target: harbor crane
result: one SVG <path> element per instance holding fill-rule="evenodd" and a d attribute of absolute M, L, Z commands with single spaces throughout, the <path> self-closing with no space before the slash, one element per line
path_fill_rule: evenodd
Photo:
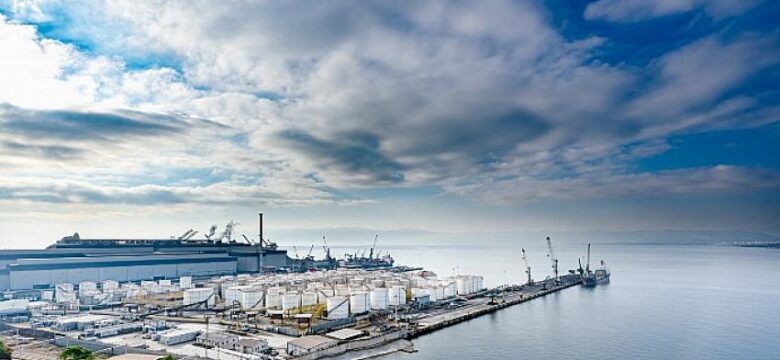
<path fill-rule="evenodd" d="M 209 240 L 215 235 L 217 229 L 217 225 L 211 225 L 211 227 L 209 229 L 209 233 L 207 234 L 205 234 L 206 239 Z"/>
<path fill-rule="evenodd" d="M 375 234 L 375 236 L 374 241 L 370 250 L 369 257 L 369 259 L 373 259 L 374 251 L 375 248 L 377 243 L 378 238 L 378 234 Z"/>
<path fill-rule="evenodd" d="M 559 261 L 553 249 L 550 237 L 548 236 L 546 239 L 548 250 L 548 257 L 550 258 L 551 262 L 551 266 L 553 270 L 554 280 L 556 284 L 560 283 L 558 269 L 558 263 Z"/>
<path fill-rule="evenodd" d="M 525 249 L 523 248 L 521 249 L 522 253 L 522 259 L 526 268 L 525 271 L 527 275 L 527 284 L 532 284 L 533 282 L 532 276 L 531 273 L 531 268 L 527 260 L 526 253 Z"/>

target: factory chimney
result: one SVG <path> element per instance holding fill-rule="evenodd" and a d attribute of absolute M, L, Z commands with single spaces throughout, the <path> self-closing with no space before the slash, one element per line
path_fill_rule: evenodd
<path fill-rule="evenodd" d="M 259 235 L 260 245 L 262 248 L 264 239 L 263 238 L 263 213 L 258 213 L 259 217 Z"/>

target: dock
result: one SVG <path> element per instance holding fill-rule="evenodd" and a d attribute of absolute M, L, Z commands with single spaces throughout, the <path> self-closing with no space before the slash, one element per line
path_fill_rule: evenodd
<path fill-rule="evenodd" d="M 569 275 L 561 276 L 558 284 L 551 280 L 538 283 L 507 287 L 503 294 L 497 294 L 492 297 L 478 297 L 471 299 L 462 307 L 454 309 L 449 309 L 431 314 L 416 321 L 416 326 L 408 331 L 406 338 L 411 339 L 487 314 L 528 301 L 581 284 L 579 276 Z M 494 288 L 493 294 L 497 293 Z M 491 304 L 491 299 L 495 301 Z"/>

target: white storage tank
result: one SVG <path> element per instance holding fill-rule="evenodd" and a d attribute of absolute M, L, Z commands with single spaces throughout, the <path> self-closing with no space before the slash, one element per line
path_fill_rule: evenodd
<path fill-rule="evenodd" d="M 302 293 L 301 300 L 301 306 L 309 306 L 317 304 L 318 300 L 318 296 L 316 292 L 312 291 L 307 291 Z"/>
<path fill-rule="evenodd" d="M 267 293 L 265 299 L 265 307 L 269 309 L 278 309 L 281 307 L 282 303 L 282 295 L 276 294 Z"/>
<path fill-rule="evenodd" d="M 89 281 L 84 281 L 79 283 L 79 292 L 80 294 L 85 293 L 85 294 L 90 293 L 94 290 L 97 290 L 97 285 L 95 282 Z"/>
<path fill-rule="evenodd" d="M 388 304 L 393 306 L 402 305 L 406 304 L 406 289 L 400 285 L 396 285 L 391 288 L 389 293 Z"/>
<path fill-rule="evenodd" d="M 169 287 L 172 286 L 172 281 L 169 279 L 162 279 L 158 281 L 159 286 L 165 287 Z"/>
<path fill-rule="evenodd" d="M 318 301 L 316 301 L 320 304 L 326 304 L 327 299 L 334 296 L 335 295 L 333 290 L 331 289 L 320 289 L 318 290 L 317 291 Z"/>
<path fill-rule="evenodd" d="M 349 301 L 348 297 L 344 296 L 334 296 L 328 298 L 326 302 L 327 318 L 330 319 L 339 319 L 348 317 L 349 313 Z"/>
<path fill-rule="evenodd" d="M 371 282 L 371 286 L 374 288 L 380 288 L 385 286 L 385 281 L 381 280 L 372 280 Z"/>
<path fill-rule="evenodd" d="M 309 284 L 308 282 L 306 289 L 309 290 L 315 290 L 319 289 L 323 287 L 323 283 L 321 282 L 310 282 Z"/>
<path fill-rule="evenodd" d="M 336 285 L 335 290 L 335 295 L 338 296 L 348 296 L 349 294 L 349 288 L 345 285 L 343 285 L 339 284 L 341 285 Z"/>
<path fill-rule="evenodd" d="M 263 292 L 261 289 L 251 288 L 246 288 L 239 290 L 239 301 L 241 304 L 243 309 L 248 309 L 263 306 L 262 299 L 263 301 Z"/>
<path fill-rule="evenodd" d="M 282 310 L 286 311 L 300 307 L 301 300 L 301 296 L 296 292 L 288 292 L 282 296 Z"/>
<path fill-rule="evenodd" d="M 101 289 L 104 291 L 108 291 L 115 290 L 119 288 L 119 284 L 117 281 L 109 280 L 104 280 L 101 285 Z"/>
<path fill-rule="evenodd" d="M 274 295 L 281 295 L 285 293 L 286 292 L 286 288 L 285 287 L 281 287 L 275 286 L 277 287 L 271 287 L 267 289 L 267 294 Z"/>
<path fill-rule="evenodd" d="M 181 289 L 188 289 L 192 287 L 192 277 L 190 276 L 182 276 L 179 281 L 179 285 Z"/>
<path fill-rule="evenodd" d="M 183 296 L 183 304 L 188 305 L 198 303 L 208 299 L 207 304 L 208 307 L 213 307 L 215 303 L 215 296 L 211 296 L 215 293 L 213 288 L 196 288 L 194 289 L 189 289 L 184 291 Z"/>
<path fill-rule="evenodd" d="M 350 313 L 355 314 L 359 314 L 367 312 L 370 308 L 368 293 L 362 291 L 353 292 L 350 296 Z"/>
<path fill-rule="evenodd" d="M 376 288 L 370 292 L 370 304 L 372 310 L 383 310 L 387 309 L 389 300 L 389 292 L 387 288 Z"/>

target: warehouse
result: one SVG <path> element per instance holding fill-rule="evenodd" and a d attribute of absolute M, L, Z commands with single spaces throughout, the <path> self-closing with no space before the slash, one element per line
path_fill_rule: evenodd
<path fill-rule="evenodd" d="M 226 274 L 232 274 L 236 272 L 236 258 L 223 254 L 169 254 L 165 255 L 107 256 L 72 257 L 41 259 L 20 259 L 14 264 L 8 264 L 9 289 L 50 288 L 59 283 L 79 283 L 85 281 L 99 282 L 109 280 L 123 282 L 159 278 L 173 278 L 183 276 L 202 276 Z"/>

